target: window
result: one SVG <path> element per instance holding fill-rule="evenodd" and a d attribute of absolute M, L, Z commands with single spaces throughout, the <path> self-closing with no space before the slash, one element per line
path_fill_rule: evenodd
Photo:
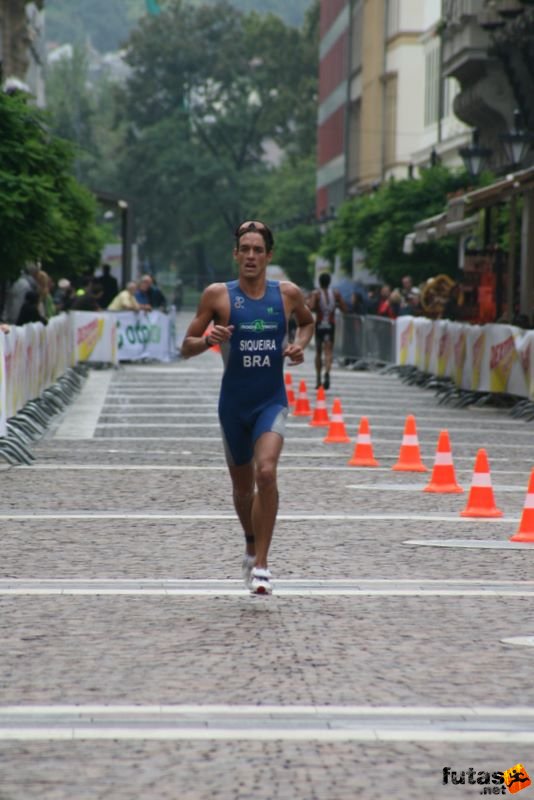
<path fill-rule="evenodd" d="M 425 111 L 424 120 L 425 126 L 430 126 L 438 121 L 439 113 L 440 69 L 440 51 L 439 42 L 435 42 L 427 52 L 425 58 Z"/>
<path fill-rule="evenodd" d="M 386 30 L 386 34 L 388 39 L 398 33 L 400 29 L 400 0 L 387 0 L 386 15 L 387 13 Z"/>
<path fill-rule="evenodd" d="M 384 121 L 385 125 L 385 166 L 389 167 L 395 164 L 397 154 L 396 149 L 397 117 L 397 75 L 392 75 L 387 77 L 385 85 L 385 117 Z"/>
<path fill-rule="evenodd" d="M 361 0 L 357 0 L 352 10 L 351 47 L 351 68 L 353 72 L 361 69 L 362 63 L 362 44 L 363 22 L 363 5 Z"/>

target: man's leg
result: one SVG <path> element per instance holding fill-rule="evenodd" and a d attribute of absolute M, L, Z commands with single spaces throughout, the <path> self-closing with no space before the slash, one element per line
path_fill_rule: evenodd
<path fill-rule="evenodd" d="M 252 519 L 252 507 L 254 496 L 254 465 L 252 463 L 240 466 L 229 466 L 229 471 L 233 486 L 233 500 L 235 509 L 243 529 L 246 541 L 246 553 L 251 556 L 255 555 L 255 546 Z"/>
<path fill-rule="evenodd" d="M 316 389 L 321 385 L 321 379 L 322 357 L 322 342 L 317 337 L 317 332 L 316 335 L 316 343 L 315 366 L 317 378 Z"/>
<path fill-rule="evenodd" d="M 324 353 L 325 371 L 324 388 L 329 390 L 330 386 L 330 372 L 332 364 L 333 358 L 333 344 L 331 340 L 324 340 Z"/>
<path fill-rule="evenodd" d="M 256 549 L 256 567 L 267 568 L 268 553 L 272 537 L 278 509 L 277 466 L 283 445 L 283 438 L 278 433 L 266 432 L 259 437 L 255 444 L 254 459 L 256 468 L 255 475 L 257 491 L 253 500 L 251 513 L 252 517 L 252 527 L 254 532 Z"/>

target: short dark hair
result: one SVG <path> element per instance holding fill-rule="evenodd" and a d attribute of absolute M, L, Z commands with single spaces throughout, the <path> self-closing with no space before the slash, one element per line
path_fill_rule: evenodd
<path fill-rule="evenodd" d="M 326 272 L 324 272 L 320 274 L 319 279 L 319 283 L 320 287 L 324 289 L 328 288 L 331 282 L 331 278 L 330 273 Z"/>
<path fill-rule="evenodd" d="M 260 221 L 246 221 L 239 224 L 235 230 L 236 249 L 239 247 L 240 238 L 245 234 L 250 232 L 259 233 L 264 240 L 267 253 L 272 252 L 274 245 L 274 238 L 272 232 L 266 224 Z"/>

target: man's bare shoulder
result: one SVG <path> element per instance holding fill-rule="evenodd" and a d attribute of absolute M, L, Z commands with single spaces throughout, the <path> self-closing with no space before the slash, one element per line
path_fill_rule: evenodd
<path fill-rule="evenodd" d="M 225 282 L 215 282 L 208 285 L 204 290 L 203 294 L 207 297 L 217 297 L 224 293 L 227 288 Z"/>
<path fill-rule="evenodd" d="M 292 282 L 283 279 L 280 283 L 280 289 L 282 293 L 293 299 L 298 299 L 299 297 L 303 297 L 303 293 L 299 286 Z"/>

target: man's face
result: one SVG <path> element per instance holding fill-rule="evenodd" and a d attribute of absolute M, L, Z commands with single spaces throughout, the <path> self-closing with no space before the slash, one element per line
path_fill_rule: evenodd
<path fill-rule="evenodd" d="M 249 232 L 241 236 L 238 247 L 234 251 L 234 257 L 239 267 L 240 276 L 245 277 L 254 278 L 264 274 L 267 266 L 270 262 L 272 257 L 272 253 L 267 253 L 265 242 L 261 234 L 254 232 Z"/>
<path fill-rule="evenodd" d="M 150 286 L 150 281 L 147 279 L 142 279 L 139 284 L 139 289 L 140 287 L 141 291 L 146 292 L 149 290 Z"/>

